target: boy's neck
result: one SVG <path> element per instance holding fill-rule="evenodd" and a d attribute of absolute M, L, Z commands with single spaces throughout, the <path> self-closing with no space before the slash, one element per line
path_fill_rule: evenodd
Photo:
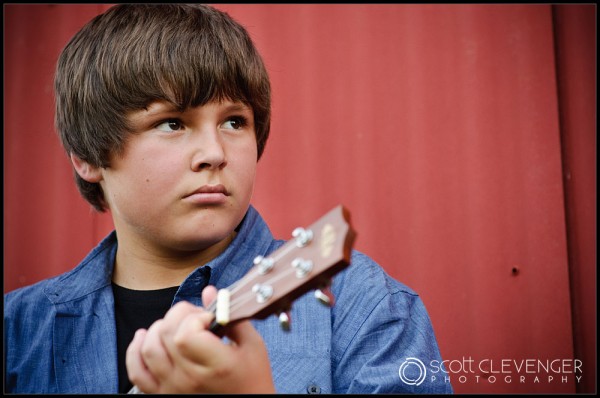
<path fill-rule="evenodd" d="M 135 290 L 153 290 L 180 285 L 191 272 L 215 258 L 227 248 L 235 236 L 235 231 L 231 235 L 204 250 L 185 256 L 164 256 L 151 253 L 146 250 L 140 250 L 119 241 L 113 272 L 112 281 L 119 286 Z"/>

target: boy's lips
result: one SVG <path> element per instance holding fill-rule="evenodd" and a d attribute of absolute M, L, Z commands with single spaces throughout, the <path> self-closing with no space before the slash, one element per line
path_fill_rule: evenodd
<path fill-rule="evenodd" d="M 184 197 L 183 199 L 190 202 L 198 204 L 221 204 L 225 202 L 227 198 L 230 194 L 227 190 L 221 183 L 217 185 L 205 185 L 200 187 Z"/>

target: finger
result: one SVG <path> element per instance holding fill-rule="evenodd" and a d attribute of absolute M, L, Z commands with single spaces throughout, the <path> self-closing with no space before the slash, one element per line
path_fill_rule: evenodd
<path fill-rule="evenodd" d="M 178 355 L 178 349 L 172 340 L 179 330 L 184 319 L 189 316 L 205 313 L 204 309 L 188 302 L 183 301 L 177 303 L 168 311 L 163 320 L 160 330 L 157 330 L 162 345 L 165 347 L 170 358 L 174 361 L 173 358 Z"/>
<path fill-rule="evenodd" d="M 132 341 L 128 347 L 126 353 L 126 367 L 128 376 L 131 382 L 135 385 L 142 391 L 147 393 L 151 392 L 155 392 L 158 388 L 159 383 L 148 370 L 142 358 L 140 350 L 146 334 L 146 330 L 141 329 L 136 332 Z"/>
<path fill-rule="evenodd" d="M 217 290 L 215 286 L 209 285 L 204 288 L 202 292 L 202 301 L 204 308 L 208 308 L 212 303 L 215 299 L 217 295 Z"/>
<path fill-rule="evenodd" d="M 164 337 L 167 333 L 164 329 L 168 328 L 168 325 L 163 318 L 152 324 L 148 330 L 140 348 L 141 356 L 147 368 L 159 382 L 169 377 L 173 367 L 173 363 L 164 341 Z"/>
<path fill-rule="evenodd" d="M 165 324 L 161 331 L 161 339 L 168 351 L 170 358 L 176 363 L 183 345 L 181 342 L 190 338 L 199 332 L 207 329 L 213 317 L 212 313 L 206 311 L 201 307 L 196 306 L 188 302 L 179 302 L 172 307 L 164 318 Z"/>
<path fill-rule="evenodd" d="M 180 301 L 171 307 L 165 315 L 164 319 L 167 323 L 168 328 L 164 328 L 164 332 L 168 332 L 175 331 L 178 324 L 187 316 L 191 313 L 202 313 L 206 311 L 203 308 L 186 301 Z"/>
<path fill-rule="evenodd" d="M 224 345 L 218 336 L 208 330 L 209 326 L 214 318 L 213 314 L 208 312 L 190 314 L 184 319 L 173 338 L 173 342 L 175 346 L 178 356 L 173 358 L 177 363 L 181 364 L 186 361 L 190 361 L 196 364 L 207 366 L 222 354 L 220 347 Z"/>
<path fill-rule="evenodd" d="M 189 314 L 182 320 L 178 329 L 173 338 L 174 341 L 178 346 L 188 341 L 201 334 L 206 333 L 210 336 L 214 336 L 216 340 L 218 337 L 213 335 L 208 329 L 214 318 L 213 314 L 209 312 L 204 312 L 200 313 L 195 313 Z"/>

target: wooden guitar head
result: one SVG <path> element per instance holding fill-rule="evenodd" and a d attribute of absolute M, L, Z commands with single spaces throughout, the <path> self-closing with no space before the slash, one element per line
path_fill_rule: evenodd
<path fill-rule="evenodd" d="M 274 313 L 280 313 L 288 311 L 294 300 L 312 289 L 326 288 L 330 283 L 332 276 L 349 266 L 351 253 L 356 234 L 350 223 L 350 213 L 341 205 L 329 212 L 307 228 L 298 228 L 294 230 L 292 239 L 265 258 L 258 256 L 254 262 L 255 266 L 241 279 L 232 286 L 219 292 L 215 310 L 216 318 L 213 331 L 220 335 L 226 326 L 244 319 L 262 319 Z"/>

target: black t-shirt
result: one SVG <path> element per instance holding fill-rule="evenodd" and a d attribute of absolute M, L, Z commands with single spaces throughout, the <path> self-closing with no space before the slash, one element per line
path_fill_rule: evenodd
<path fill-rule="evenodd" d="M 143 291 L 124 288 L 112 283 L 115 305 L 115 315 L 117 335 L 119 390 L 120 393 L 127 393 L 133 386 L 128 377 L 125 363 L 126 351 L 136 331 L 141 328 L 148 329 L 155 320 L 162 319 L 171 306 L 175 295 L 179 287 L 178 286 L 156 290 Z"/>

